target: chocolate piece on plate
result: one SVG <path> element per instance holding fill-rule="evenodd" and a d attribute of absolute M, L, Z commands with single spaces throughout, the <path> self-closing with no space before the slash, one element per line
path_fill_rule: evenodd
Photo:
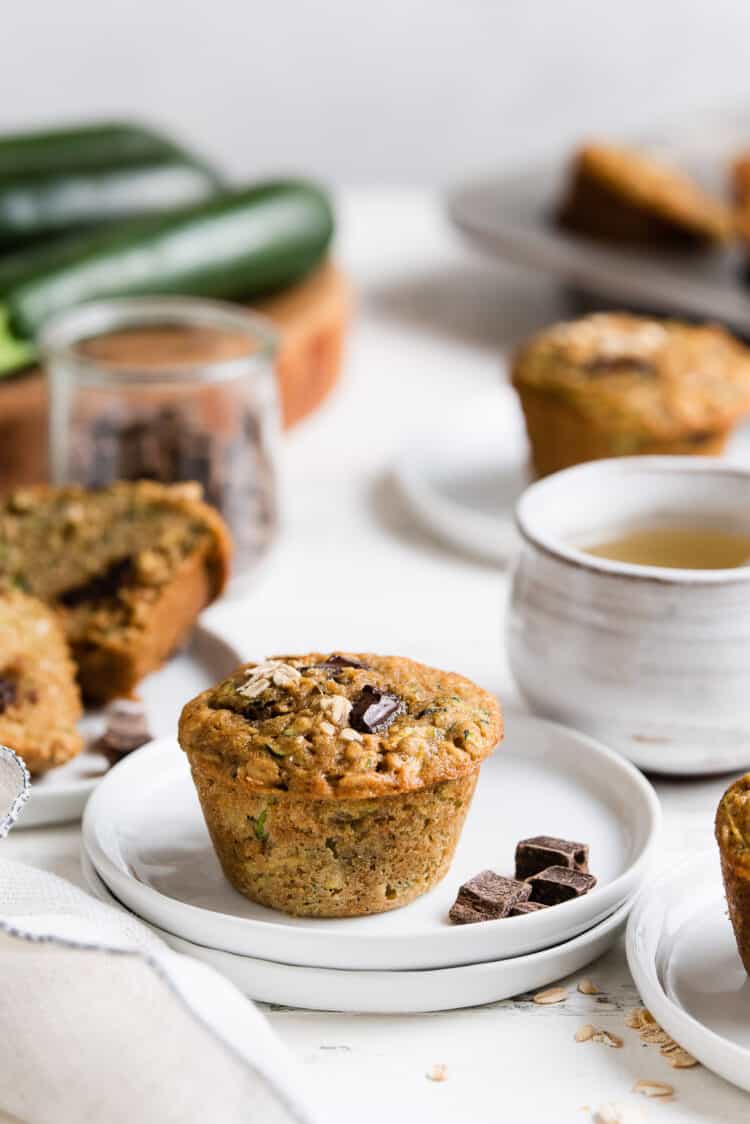
<path fill-rule="evenodd" d="M 525 883 L 531 887 L 531 900 L 550 906 L 562 903 L 574 898 L 583 896 L 595 886 L 597 880 L 593 875 L 561 866 L 552 866 L 532 877 Z"/>
<path fill-rule="evenodd" d="M 518 902 L 511 908 L 509 916 L 518 916 L 539 911 L 548 908 L 544 903 L 531 901 L 522 901 Z"/>
<path fill-rule="evenodd" d="M 362 690 L 360 694 L 353 704 L 349 719 L 349 725 L 361 733 L 372 733 L 381 732 L 388 728 L 396 718 L 405 712 L 406 706 L 403 700 L 394 694 L 382 691 L 368 684 Z"/>
<path fill-rule="evenodd" d="M 132 699 L 116 699 L 108 705 L 105 712 L 106 724 L 105 731 L 93 747 L 107 756 L 113 765 L 123 757 L 151 741 L 152 735 L 148 727 L 145 709 L 140 701 Z"/>
<path fill-rule="evenodd" d="M 544 835 L 534 837 L 519 841 L 516 848 L 515 857 L 516 870 L 515 875 L 517 879 L 526 879 L 552 866 L 562 866 L 588 873 L 589 845 Z"/>
<path fill-rule="evenodd" d="M 457 898 L 449 913 L 450 920 L 459 924 L 471 923 L 507 917 L 514 905 L 529 898 L 531 891 L 530 884 L 499 875 L 490 870 L 485 870 L 470 879 L 459 888 Z"/>

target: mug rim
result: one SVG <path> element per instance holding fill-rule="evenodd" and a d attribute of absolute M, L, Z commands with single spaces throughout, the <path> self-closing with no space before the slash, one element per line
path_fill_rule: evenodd
<path fill-rule="evenodd" d="M 720 569 L 691 569 L 650 566 L 603 558 L 588 553 L 534 527 L 534 516 L 529 511 L 530 506 L 551 483 L 565 477 L 618 474 L 625 476 L 642 472 L 658 472 L 668 475 L 700 474 L 716 477 L 736 476 L 750 483 L 750 469 L 731 462 L 691 456 L 632 456 L 601 459 L 577 464 L 534 482 L 525 489 L 516 504 L 515 521 L 518 531 L 525 542 L 558 561 L 573 567 L 610 577 L 674 585 L 702 585 L 735 584 L 750 581 L 750 561 L 745 565 Z"/>

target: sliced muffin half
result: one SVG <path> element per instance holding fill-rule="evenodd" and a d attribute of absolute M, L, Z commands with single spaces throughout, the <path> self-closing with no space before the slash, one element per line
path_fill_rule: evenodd
<path fill-rule="evenodd" d="M 75 725 L 82 712 L 80 695 L 76 680 L 76 671 L 61 625 L 54 612 L 40 601 L 17 591 L 0 593 L 0 741 L 21 756 L 32 774 L 38 775 L 73 758 L 82 750 L 83 741 Z"/>
<path fill-rule="evenodd" d="M 142 677 L 159 666 L 186 637 L 200 611 L 222 591 L 227 578 L 231 549 L 228 531 L 216 511 L 201 501 L 199 485 L 166 485 L 143 481 L 132 483 L 119 482 L 103 489 L 89 490 L 76 486 L 31 488 L 18 491 L 0 504 L 0 587 L 21 589 L 59 609 L 85 698 L 97 702 L 129 695 Z"/>

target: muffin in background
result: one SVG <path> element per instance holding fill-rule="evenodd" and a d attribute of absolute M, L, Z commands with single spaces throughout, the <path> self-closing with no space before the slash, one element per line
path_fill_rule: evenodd
<path fill-rule="evenodd" d="M 55 613 L 41 602 L 18 591 L 0 592 L 0 743 L 14 750 L 24 761 L 31 774 L 37 776 L 74 758 L 83 748 L 82 738 L 76 727 L 82 709 L 75 668 L 59 621 Z"/>
<path fill-rule="evenodd" d="M 695 326 L 675 321 L 650 319 L 625 313 L 598 313 L 574 321 L 555 324 L 530 338 L 516 355 L 512 366 L 512 382 L 519 395 L 525 419 L 535 473 L 540 477 L 584 461 L 627 455 L 670 454 L 714 455 L 721 453 L 733 427 L 750 411 L 750 351 L 722 328 L 713 325 Z"/>
<path fill-rule="evenodd" d="M 733 927 L 738 950 L 746 971 L 750 975 L 750 772 L 730 785 L 719 803 L 715 823 L 715 834 L 720 854 L 721 866 L 729 915 Z"/>
<path fill-rule="evenodd" d="M 226 877 L 240 893 L 261 904 L 298 916 L 339 917 L 378 913 L 405 905 L 440 881 L 448 871 L 474 791 L 482 760 L 492 752 L 502 735 L 502 719 L 496 699 L 466 679 L 400 657 L 314 653 L 241 666 L 231 677 L 196 697 L 183 708 L 179 729 L 179 743 L 187 754 L 209 832 Z"/>
<path fill-rule="evenodd" d="M 687 174 L 637 150 L 604 143 L 589 143 L 579 149 L 572 162 L 566 193 L 557 215 L 559 225 L 594 238 L 619 243 L 676 248 L 697 248 L 725 243 L 731 237 L 734 225 L 731 209 L 722 202 L 703 191 Z"/>

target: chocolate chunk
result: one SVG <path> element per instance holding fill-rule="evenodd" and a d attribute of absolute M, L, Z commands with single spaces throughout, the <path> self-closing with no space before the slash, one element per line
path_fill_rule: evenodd
<path fill-rule="evenodd" d="M 0 677 L 0 714 L 4 713 L 6 709 L 14 704 L 17 699 L 18 688 L 17 681 L 13 678 L 4 675 Z"/>
<path fill-rule="evenodd" d="M 152 736 L 148 726 L 145 710 L 142 703 L 137 700 L 116 699 L 106 709 L 106 727 L 104 733 L 95 744 L 94 748 L 105 754 L 113 764 L 151 740 Z"/>
<path fill-rule="evenodd" d="M 66 607 L 73 608 L 84 603 L 97 601 L 112 596 L 130 580 L 133 565 L 131 557 L 125 557 L 114 562 L 105 570 L 82 583 L 63 592 L 58 599 Z"/>
<path fill-rule="evenodd" d="M 448 915 L 454 923 L 465 924 L 507 917 L 514 905 L 529 898 L 531 891 L 530 884 L 501 876 L 490 870 L 485 870 L 464 883 L 459 889 L 456 900 Z"/>
<path fill-rule="evenodd" d="M 362 733 L 374 733 L 384 731 L 401 715 L 406 711 L 406 706 L 403 700 L 394 694 L 382 691 L 370 685 L 366 685 L 353 703 L 349 719 L 349 726 Z"/>
<path fill-rule="evenodd" d="M 591 360 L 584 365 L 585 372 L 590 375 L 595 376 L 614 374 L 622 372 L 634 372 L 643 376 L 654 377 L 657 372 L 656 366 L 647 360 L 637 357 L 620 355 L 622 356 L 601 356 Z"/>
<path fill-rule="evenodd" d="M 344 668 L 365 669 L 369 669 L 367 665 L 360 661 L 339 655 L 330 655 L 324 662 L 314 665 L 316 669 L 334 672 Z"/>
<path fill-rule="evenodd" d="M 545 835 L 541 835 L 520 841 L 517 845 L 515 855 L 515 875 L 517 879 L 526 879 L 552 866 L 562 866 L 588 873 L 588 845 Z"/>
<path fill-rule="evenodd" d="M 531 901 L 519 901 L 511 908 L 509 916 L 518 916 L 539 911 L 548 908 L 544 903 Z"/>
<path fill-rule="evenodd" d="M 596 885 L 596 879 L 593 875 L 562 866 L 552 866 L 532 877 L 525 883 L 531 887 L 531 900 L 550 906 L 558 904 L 584 895 Z"/>

